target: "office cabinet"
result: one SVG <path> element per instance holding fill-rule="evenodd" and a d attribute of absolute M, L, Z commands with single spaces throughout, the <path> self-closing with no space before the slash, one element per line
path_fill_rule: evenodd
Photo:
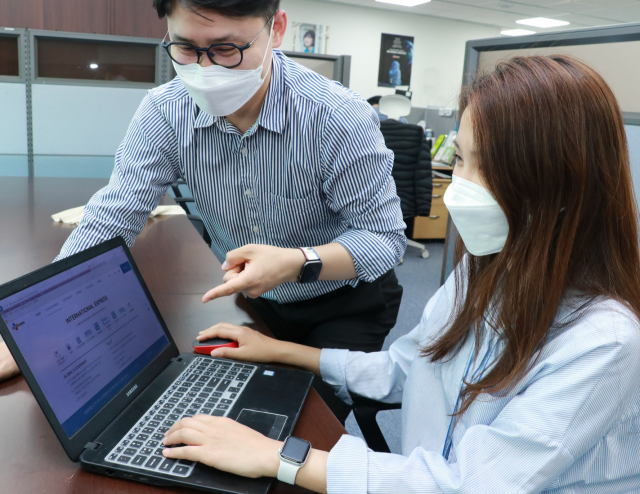
<path fill-rule="evenodd" d="M 444 239 L 446 235 L 448 212 L 443 200 L 444 192 L 451 183 L 451 179 L 433 178 L 433 190 L 431 210 L 429 216 L 417 216 L 414 221 L 414 226 L 412 235 L 414 239 Z"/>

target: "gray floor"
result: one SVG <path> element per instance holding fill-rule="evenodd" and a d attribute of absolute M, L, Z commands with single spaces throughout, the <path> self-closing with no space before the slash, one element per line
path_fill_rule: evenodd
<path fill-rule="evenodd" d="M 434 242 L 425 244 L 430 254 L 429 258 L 425 259 L 419 258 L 417 249 L 409 247 L 404 259 L 404 263 L 396 268 L 396 274 L 404 290 L 398 318 L 396 325 L 387 336 L 383 349 L 386 350 L 397 338 L 410 332 L 418 323 L 428 300 L 436 292 L 440 285 L 440 281 L 444 243 Z M 401 453 L 401 442 L 400 438 L 401 422 L 401 410 L 391 410 L 378 413 L 378 422 L 392 453 Z M 346 428 L 350 435 L 363 437 L 352 413 L 347 419 Z"/>

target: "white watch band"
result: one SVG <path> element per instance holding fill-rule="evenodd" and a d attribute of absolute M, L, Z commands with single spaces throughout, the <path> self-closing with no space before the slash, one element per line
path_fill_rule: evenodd
<path fill-rule="evenodd" d="M 318 260 L 320 259 L 318 255 L 313 248 L 309 247 L 300 247 L 299 249 L 301 250 L 307 261 L 312 260 Z"/>
<path fill-rule="evenodd" d="M 292 463 L 280 458 L 280 463 L 277 476 L 277 479 L 288 484 L 295 485 L 295 481 L 298 470 L 303 466 L 296 463 Z"/>

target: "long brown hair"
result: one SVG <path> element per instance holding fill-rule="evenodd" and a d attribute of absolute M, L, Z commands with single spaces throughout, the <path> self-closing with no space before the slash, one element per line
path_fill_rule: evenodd
<path fill-rule="evenodd" d="M 547 339 L 560 305 L 569 289 L 588 298 L 602 296 L 620 301 L 640 316 L 640 261 L 637 222 L 638 217 L 631 179 L 625 130 L 620 108 L 609 86 L 596 71 L 579 60 L 566 56 L 514 57 L 499 64 L 492 72 L 476 77 L 460 94 L 460 114 L 468 110 L 472 122 L 477 164 L 482 178 L 506 215 L 510 231 L 504 247 L 498 254 L 478 257 L 468 254 L 459 238 L 456 253 L 456 299 L 453 312 L 444 331 L 421 352 L 433 361 L 445 361 L 457 353 L 473 328 L 478 349 L 485 330 L 497 332 L 504 342 L 504 350 L 493 368 L 477 383 L 466 383 L 458 416 L 463 414 L 480 393 L 494 393 L 508 389 L 524 377 Z M 496 302 L 489 328 L 483 330 L 480 322 L 492 303 Z"/>

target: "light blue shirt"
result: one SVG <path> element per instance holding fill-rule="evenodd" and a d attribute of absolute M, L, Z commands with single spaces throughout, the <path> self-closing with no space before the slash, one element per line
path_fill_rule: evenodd
<path fill-rule="evenodd" d="M 532 368 L 514 388 L 494 396 L 481 395 L 461 418 L 453 432 L 453 445 L 447 461 L 442 454 L 451 414 L 457 400 L 463 376 L 475 341 L 470 336 L 452 361 L 434 364 L 419 354 L 419 350 L 443 329 L 453 306 L 455 272 L 427 304 L 420 323 L 412 332 L 396 341 L 387 352 L 366 353 L 326 349 L 321 352 L 320 367 L 323 380 L 335 386 L 339 396 L 348 401 L 348 391 L 383 402 L 402 403 L 402 455 L 373 453 L 360 438 L 344 436 L 330 452 L 327 467 L 328 492 L 357 494 L 372 493 L 471 493 L 476 494 L 559 493 L 640 493 L 640 324 L 636 317 L 619 302 L 599 298 L 580 319 L 553 333 Z M 471 373 L 494 343 L 497 356 L 502 352 L 500 341 L 489 335 L 484 339 Z M 565 323 L 572 310 L 566 302 L 561 308 L 556 320 Z"/>
<path fill-rule="evenodd" d="M 343 245 L 353 258 L 357 280 L 319 281 L 311 284 L 285 283 L 263 295 L 283 303 L 313 298 L 346 285 L 375 280 L 398 263 L 407 245 L 400 203 L 392 176 L 393 153 L 385 147 L 378 120 L 370 105 L 354 92 L 307 69 L 274 50 L 271 82 L 257 122 L 243 135 L 224 117 L 214 117 L 198 110 L 179 78 L 150 91 L 142 102 L 116 155 L 115 165 L 109 184 L 94 195 L 86 206 L 83 220 L 64 245 L 57 260 L 118 235 L 131 246 L 169 185 L 181 176 L 186 181 L 215 247 L 224 253 L 250 243 L 292 248 L 323 245 L 334 241 Z"/>

